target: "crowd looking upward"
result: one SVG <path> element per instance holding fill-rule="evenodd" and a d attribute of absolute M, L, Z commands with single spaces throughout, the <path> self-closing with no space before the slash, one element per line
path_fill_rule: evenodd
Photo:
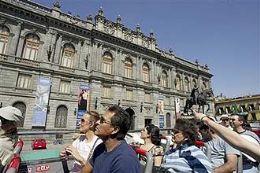
<path fill-rule="evenodd" d="M 184 172 L 189 173 L 214 173 L 237 172 L 238 159 L 242 159 L 242 167 L 243 173 L 255 173 L 259 172 L 258 166 L 260 161 L 260 141 L 259 137 L 248 129 L 248 125 L 244 117 L 238 114 L 225 115 L 221 117 L 221 123 L 218 123 L 214 117 L 199 113 L 193 110 L 194 119 L 188 120 L 180 118 L 176 120 L 176 123 L 172 130 L 172 142 L 175 144 L 167 151 L 162 147 L 160 137 L 160 130 L 155 124 L 147 124 L 141 131 L 141 138 L 145 142 L 137 147 L 152 154 L 153 166 L 158 168 L 159 171 L 178 173 Z M 73 167 L 69 172 L 96 173 L 126 173 L 141 173 L 141 165 L 146 163 L 146 157 L 139 157 L 129 145 L 125 139 L 125 137 L 131 125 L 131 119 L 128 112 L 116 104 L 107 109 L 103 115 L 99 115 L 97 112 L 91 111 L 85 113 L 81 120 L 79 137 L 70 145 L 60 152 L 60 157 L 65 160 L 70 154 L 75 160 Z M 0 108 L 0 116 L 1 140 L 8 139 L 10 142 L 17 131 L 16 125 L 22 116 L 20 111 L 12 107 Z M 13 149 L 7 150 L 4 142 L 0 147 L 2 154 L 0 159 L 2 167 L 7 164 Z M 201 139 L 204 143 L 204 147 L 196 147 L 196 141 Z"/>

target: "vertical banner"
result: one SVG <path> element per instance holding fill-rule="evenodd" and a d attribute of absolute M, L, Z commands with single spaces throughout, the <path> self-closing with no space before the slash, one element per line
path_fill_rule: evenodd
<path fill-rule="evenodd" d="M 165 114 L 164 113 L 164 96 L 159 96 L 158 101 L 158 113 L 161 115 Z"/>
<path fill-rule="evenodd" d="M 164 128 L 164 96 L 159 96 L 158 99 L 158 106 L 159 120 L 159 128 Z"/>
<path fill-rule="evenodd" d="M 180 118 L 181 114 L 180 105 L 180 98 L 176 97 L 175 98 L 175 109 L 176 119 Z"/>
<path fill-rule="evenodd" d="M 46 124 L 47 110 L 49 99 L 50 92 L 51 82 L 49 78 L 39 77 L 37 84 L 37 87 L 35 95 L 36 95 L 35 104 L 33 108 L 32 122 L 32 126 L 43 127 L 45 127 Z"/>
<path fill-rule="evenodd" d="M 88 109 L 88 102 L 89 98 L 90 88 L 88 84 L 82 84 L 79 86 L 78 95 L 78 109 L 77 113 L 76 128 L 79 128 L 80 124 L 80 121 L 84 114 Z"/>
<path fill-rule="evenodd" d="M 164 128 L 164 115 L 159 115 L 159 128 Z"/>

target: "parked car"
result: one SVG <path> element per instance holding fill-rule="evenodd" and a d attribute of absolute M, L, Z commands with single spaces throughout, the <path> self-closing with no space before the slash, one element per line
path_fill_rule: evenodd
<path fill-rule="evenodd" d="M 39 138 L 32 141 L 32 148 L 33 150 L 42 149 L 46 149 L 47 147 L 47 143 L 45 139 L 43 138 Z"/>

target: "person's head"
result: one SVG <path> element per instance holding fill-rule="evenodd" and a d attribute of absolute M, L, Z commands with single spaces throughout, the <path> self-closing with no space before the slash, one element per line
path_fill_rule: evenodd
<path fill-rule="evenodd" d="M 177 119 L 176 122 L 174 129 L 172 134 L 174 142 L 178 145 L 183 144 L 194 145 L 197 135 L 196 129 L 194 124 L 190 120 L 182 119 Z"/>
<path fill-rule="evenodd" d="M 144 128 L 141 131 L 141 139 L 145 139 L 144 140 L 148 138 L 150 138 L 152 143 L 155 145 L 160 145 L 161 142 L 160 137 L 160 129 L 156 126 L 154 124 L 150 124 L 148 125 Z"/>
<path fill-rule="evenodd" d="M 96 122 L 100 119 L 100 115 L 97 112 L 93 111 L 89 111 L 88 113 L 87 111 L 81 119 L 80 124 L 80 129 L 79 129 L 81 133 L 85 133 L 89 131 L 90 130 L 94 131 L 96 126 Z"/>
<path fill-rule="evenodd" d="M 244 116 L 237 114 L 231 114 L 231 120 L 230 118 L 231 124 L 231 126 L 235 129 L 239 128 L 243 128 L 246 123 L 246 120 Z"/>
<path fill-rule="evenodd" d="M 223 114 L 223 116 L 222 114 L 220 118 L 221 122 L 220 124 L 226 127 L 229 127 L 230 126 L 230 122 L 229 117 L 227 114 Z"/>
<path fill-rule="evenodd" d="M 202 136 L 203 140 L 204 141 L 208 141 L 212 139 L 214 135 L 216 135 L 215 131 L 207 126 L 206 124 L 202 123 L 199 129 L 200 129 L 200 132 Z M 209 118 L 213 121 L 216 122 L 216 119 L 214 117 L 210 116 L 207 118 Z"/>
<path fill-rule="evenodd" d="M 130 116 L 127 111 L 117 105 L 110 106 L 107 110 L 97 123 L 98 123 L 97 127 L 96 128 L 95 134 L 101 138 L 104 139 L 110 138 L 114 139 L 121 140 L 125 138 L 125 136 L 130 128 L 131 124 Z"/>
<path fill-rule="evenodd" d="M 7 134 L 12 134 L 17 132 L 17 122 L 18 122 L 23 118 L 20 110 L 16 108 L 11 106 L 7 106 L 7 107 L 0 108 L 0 127 L 2 131 L 2 133 Z"/>

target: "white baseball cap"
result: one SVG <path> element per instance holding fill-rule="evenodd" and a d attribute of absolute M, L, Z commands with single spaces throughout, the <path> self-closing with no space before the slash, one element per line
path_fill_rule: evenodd
<path fill-rule="evenodd" d="M 7 107 L 0 108 L 0 117 L 1 117 L 7 120 L 12 121 L 18 122 L 19 121 L 23 118 L 22 114 L 20 110 L 16 108 L 11 106 L 7 106 Z"/>
<path fill-rule="evenodd" d="M 222 115 L 221 115 L 220 119 L 224 119 L 229 118 L 229 115 L 228 114 L 224 114 Z"/>

